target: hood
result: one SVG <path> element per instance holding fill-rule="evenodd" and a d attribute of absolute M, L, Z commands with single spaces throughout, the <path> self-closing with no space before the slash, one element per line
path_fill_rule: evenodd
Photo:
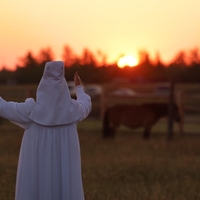
<path fill-rule="evenodd" d="M 71 123 L 77 120 L 79 116 L 76 110 L 75 100 L 71 99 L 71 97 L 68 86 L 66 80 L 64 76 L 64 63 L 61 61 L 53 61 L 51 62 L 47 62 L 44 70 L 43 75 L 37 89 L 36 94 L 36 102 L 29 116 L 30 119 L 39 124 L 49 126 L 62 125 Z"/>

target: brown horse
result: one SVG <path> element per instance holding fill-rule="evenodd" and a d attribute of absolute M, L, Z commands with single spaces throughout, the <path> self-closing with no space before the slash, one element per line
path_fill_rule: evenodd
<path fill-rule="evenodd" d="M 104 115 L 103 122 L 103 135 L 105 138 L 110 137 L 114 137 L 117 129 L 120 125 L 123 125 L 128 127 L 132 129 L 137 128 L 144 127 L 143 138 L 147 140 L 150 136 L 152 126 L 157 122 L 160 118 L 168 116 L 168 112 L 169 106 L 167 103 L 145 103 L 147 104 L 137 105 L 118 105 L 111 107 L 107 109 Z M 180 118 L 177 105 L 173 103 L 173 107 L 174 119 L 178 122 L 180 122 Z"/>

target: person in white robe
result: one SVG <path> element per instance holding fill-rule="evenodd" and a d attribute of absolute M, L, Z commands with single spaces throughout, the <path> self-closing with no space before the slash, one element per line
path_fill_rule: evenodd
<path fill-rule="evenodd" d="M 92 105 L 90 96 L 85 93 L 81 84 L 81 79 L 76 71 L 74 77 L 75 91 L 77 96 L 76 100 L 71 98 L 67 83 L 64 74 L 64 63 L 61 61 L 46 62 L 44 72 L 36 92 L 36 101 L 32 98 L 28 98 L 23 103 L 9 102 L 0 97 L 0 116 L 7 119 L 25 129 L 21 145 L 18 164 L 16 187 L 15 200 L 84 200 L 84 195 L 82 179 L 80 149 L 77 127 L 77 123 L 86 118 L 90 113 Z"/>

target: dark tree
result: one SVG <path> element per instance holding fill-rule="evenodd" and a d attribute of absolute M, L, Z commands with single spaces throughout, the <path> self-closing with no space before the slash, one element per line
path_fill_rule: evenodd
<path fill-rule="evenodd" d="M 63 50 L 63 54 L 62 56 L 64 63 L 66 67 L 72 67 L 73 65 L 78 63 L 78 59 L 74 52 L 73 51 L 73 50 L 70 46 L 66 45 L 65 45 Z"/>

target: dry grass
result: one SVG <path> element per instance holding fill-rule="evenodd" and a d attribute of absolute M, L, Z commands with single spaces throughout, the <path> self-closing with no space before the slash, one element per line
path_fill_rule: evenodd
<path fill-rule="evenodd" d="M 187 135 L 181 139 L 177 133 L 172 141 L 166 141 L 165 126 L 160 123 L 155 127 L 152 137 L 148 142 L 141 139 L 141 130 L 133 132 L 127 129 L 122 128 L 118 131 L 115 139 L 103 140 L 101 134 L 101 125 L 100 121 L 92 120 L 86 120 L 78 125 L 81 147 L 83 180 L 86 200 L 147 200 L 177 200 L 200 199 L 200 194 L 199 190 L 200 186 L 200 147 L 200 137 L 193 135 Z M 14 196 L 15 180 L 18 156 L 23 130 L 7 122 L 2 124 L 0 128 L 0 200 L 13 200 Z"/>
<path fill-rule="evenodd" d="M 21 142 L 22 134 L 23 131 L 19 128 L 7 122 L 0 125 L 0 199 L 3 200 L 12 200 L 14 199 L 15 185 L 16 175 L 17 165 L 19 150 Z"/>
<path fill-rule="evenodd" d="M 101 121 L 88 119 L 80 123 L 78 127 L 80 139 L 82 159 L 82 170 L 85 196 L 86 200 L 191 200 L 200 199 L 200 194 L 199 190 L 200 186 L 200 135 L 195 135 L 187 134 L 183 137 L 179 137 L 177 124 L 175 127 L 175 135 L 172 141 L 167 141 L 166 128 L 166 121 L 163 120 L 154 127 L 152 137 L 149 141 L 143 141 L 141 130 L 131 131 L 123 127 L 119 129 L 114 140 L 103 140 L 101 134 Z M 13 200 L 14 198 L 17 164 L 19 151 L 23 130 L 8 122 L 4 121 L 0 126 L 0 200 Z M 200 125 L 188 125 L 184 127 L 187 133 L 195 132 L 200 134 Z M 151 90 L 152 86 L 148 88 L 139 86 L 141 87 L 133 89 L 141 91 Z M 98 115 L 100 102 L 98 101 L 93 105 Z M 187 104 L 199 106 L 199 102 L 186 102 Z M 196 88 L 189 87 L 188 91 L 196 92 Z M 195 119 L 199 121 L 199 115 L 197 115 Z"/>
<path fill-rule="evenodd" d="M 91 127 L 91 131 L 84 130 L 81 126 L 80 138 L 82 151 L 83 173 L 83 177 L 86 199 L 91 200 L 122 200 L 126 199 L 131 200 L 176 200 L 200 199 L 200 194 L 199 190 L 200 184 L 199 180 L 200 176 L 199 168 L 200 166 L 200 136 L 188 135 L 181 139 L 176 132 L 173 141 L 166 141 L 165 127 L 162 128 L 163 130 L 159 132 L 155 130 L 162 127 L 162 123 L 157 125 L 154 129 L 153 137 L 148 141 L 143 141 L 141 138 L 141 132 L 140 130 L 133 132 L 122 127 L 118 132 L 115 140 L 103 140 L 101 137 L 101 133 L 99 130 L 94 132 L 94 125 L 88 121 L 88 127 Z M 99 128 L 99 123 L 95 125 Z"/>
<path fill-rule="evenodd" d="M 200 194 L 199 190 L 200 186 L 200 173 L 199 169 L 200 165 L 200 136 L 196 135 L 186 135 L 182 138 L 176 133 L 172 142 L 166 140 L 165 126 L 161 126 L 162 123 L 157 125 L 154 129 L 152 137 L 149 141 L 143 141 L 140 129 L 134 132 L 127 129 L 122 128 L 118 131 L 115 139 L 103 140 L 101 134 L 101 125 L 100 121 L 86 120 L 78 125 L 81 147 L 83 180 L 86 200 L 128 200 L 136 199 L 141 200 L 146 199 L 151 200 L 177 200 L 200 199 Z M 18 156 L 23 130 L 9 123 L 3 123 L 0 128 L 0 200 L 13 200 L 14 196 L 15 180 Z"/>

